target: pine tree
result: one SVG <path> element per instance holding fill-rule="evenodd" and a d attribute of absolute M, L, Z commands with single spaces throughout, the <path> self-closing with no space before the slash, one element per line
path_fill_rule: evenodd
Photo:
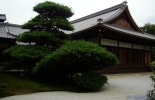
<path fill-rule="evenodd" d="M 46 2 L 40 3 L 33 8 L 33 11 L 37 12 L 38 14 L 37 16 L 30 20 L 22 26 L 22 28 L 31 30 L 28 32 L 26 32 L 22 34 L 18 37 L 18 41 L 25 42 L 33 42 L 37 44 L 35 45 L 49 46 L 54 47 L 58 45 L 62 44 L 65 39 L 69 39 L 69 36 L 62 31 L 63 30 L 67 31 L 71 31 L 73 30 L 73 26 L 71 24 L 67 19 L 73 15 L 73 13 L 69 7 L 57 3 L 46 1 Z"/>
<path fill-rule="evenodd" d="M 17 37 L 17 41 L 27 43 L 32 44 L 34 45 L 17 45 L 10 48 L 4 51 L 4 53 L 9 54 L 13 59 L 13 61 L 11 61 L 3 63 L 5 66 L 10 67 L 16 67 L 20 68 L 24 66 L 27 70 L 31 71 L 37 62 L 38 62 L 47 55 L 53 52 L 53 49 L 59 47 L 59 45 L 63 44 L 66 39 L 70 39 L 70 38 L 66 33 L 65 35 L 64 31 L 69 31 L 73 30 L 73 26 L 71 24 L 67 19 L 73 15 L 73 13 L 69 7 L 57 3 L 46 1 L 47 2 L 40 3 L 33 7 L 33 11 L 37 12 L 39 14 L 38 15 L 30 20 L 26 23 L 22 25 L 22 28 L 25 29 L 29 29 L 29 31 L 23 33 Z"/>

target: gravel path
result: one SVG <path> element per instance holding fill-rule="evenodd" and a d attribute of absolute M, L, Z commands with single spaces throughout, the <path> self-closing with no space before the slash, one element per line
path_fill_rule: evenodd
<path fill-rule="evenodd" d="M 151 85 L 152 83 L 150 78 L 151 73 L 138 73 L 136 74 L 119 74 L 107 75 L 109 80 L 109 85 L 107 85 L 103 86 L 101 90 L 99 92 L 91 93 L 82 93 L 66 92 L 62 91 L 62 92 L 57 91 L 55 92 L 47 92 L 37 93 L 25 95 L 11 96 L 12 97 L 1 98 L 0 100 L 145 100 L 145 96 L 148 90 L 152 89 Z"/>

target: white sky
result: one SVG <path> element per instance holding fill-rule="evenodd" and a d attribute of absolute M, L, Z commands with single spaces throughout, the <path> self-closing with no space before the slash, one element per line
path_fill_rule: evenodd
<path fill-rule="evenodd" d="M 23 24 L 38 14 L 32 11 L 34 10 L 32 10 L 35 5 L 41 2 L 48 1 L 46 0 L 0 0 L 1 1 L 0 6 L 0 14 L 6 14 L 7 19 L 6 23 L 7 22 L 15 24 L 19 24 L 21 25 Z M 72 8 L 72 10 L 75 14 L 70 18 L 71 21 L 78 18 L 85 16 L 110 7 L 121 3 L 126 0 L 47 0 L 50 1 L 57 2 L 61 4 L 63 4 Z M 132 16 L 138 26 L 142 26 L 146 23 L 149 22 L 153 24 L 155 24 L 155 0 L 127 0 L 129 9 Z"/>

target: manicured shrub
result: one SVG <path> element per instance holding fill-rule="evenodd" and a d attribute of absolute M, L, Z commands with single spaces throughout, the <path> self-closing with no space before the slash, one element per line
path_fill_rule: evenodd
<path fill-rule="evenodd" d="M 107 80 L 108 82 L 108 78 L 106 76 L 102 76 L 101 74 L 93 72 L 89 72 L 89 73 L 82 74 L 80 75 L 76 75 L 74 78 L 74 82 L 78 84 L 81 88 L 84 88 L 90 90 L 98 90 L 106 83 L 108 83 Z"/>
<path fill-rule="evenodd" d="M 110 52 L 109 52 L 104 48 L 101 47 L 96 44 L 84 41 L 80 40 L 82 41 L 68 41 L 53 53 L 47 56 L 38 63 L 37 64 L 33 71 L 33 74 L 39 75 L 47 77 L 51 77 L 52 75 L 56 75 L 64 77 L 67 75 L 78 73 L 86 72 L 91 71 L 99 70 L 107 67 L 111 67 L 116 66 L 119 62 L 115 55 Z"/>
<path fill-rule="evenodd" d="M 155 62 L 154 60 L 151 64 L 151 67 L 153 71 L 153 74 L 150 78 L 152 79 L 152 83 L 154 87 L 153 89 L 148 92 L 148 94 L 149 100 L 155 100 Z"/>

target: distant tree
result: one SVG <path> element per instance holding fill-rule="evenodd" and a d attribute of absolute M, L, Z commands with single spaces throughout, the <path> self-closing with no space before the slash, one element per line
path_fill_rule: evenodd
<path fill-rule="evenodd" d="M 145 23 L 143 27 L 140 27 L 141 30 L 149 34 L 155 35 L 155 24 L 147 23 L 146 24 Z M 153 49 L 154 58 L 155 60 L 155 47 L 151 48 Z"/>
<path fill-rule="evenodd" d="M 22 28 L 25 29 L 29 29 L 29 31 L 23 33 L 17 37 L 17 41 L 31 44 L 29 45 L 18 45 L 13 47 L 3 52 L 7 54 L 8 54 L 12 57 L 14 61 L 8 62 L 5 63 L 6 66 L 18 65 L 21 66 L 28 66 L 28 69 L 32 69 L 32 67 L 36 65 L 34 64 L 39 61 L 45 56 L 52 52 L 52 50 L 58 47 L 59 47 L 59 45 L 63 44 L 66 39 L 70 39 L 70 37 L 66 34 L 63 32 L 66 31 L 73 30 L 73 26 L 71 24 L 67 19 L 73 15 L 73 13 L 69 7 L 57 3 L 46 1 L 47 2 L 40 3 L 33 7 L 33 11 L 37 12 L 39 14 L 38 15 L 30 20 L 26 23 L 22 25 Z"/>
<path fill-rule="evenodd" d="M 153 89 L 148 91 L 148 94 L 149 100 L 155 100 L 155 62 L 154 60 L 151 64 L 151 66 L 153 73 L 150 78 L 152 79 L 152 83 Z"/>
<path fill-rule="evenodd" d="M 151 75 L 151 77 L 154 88 L 148 92 L 148 94 L 149 100 L 155 100 L 155 60 L 151 63 L 152 72 L 153 70 L 153 75 Z M 147 23 L 142 27 L 140 27 L 141 30 L 149 34 L 155 35 L 155 24 Z M 154 56 L 154 60 L 155 58 L 155 47 L 151 48 L 153 49 Z"/>
<path fill-rule="evenodd" d="M 155 24 L 147 23 L 146 24 L 145 23 L 143 27 L 140 27 L 141 30 L 149 34 L 155 35 Z"/>

